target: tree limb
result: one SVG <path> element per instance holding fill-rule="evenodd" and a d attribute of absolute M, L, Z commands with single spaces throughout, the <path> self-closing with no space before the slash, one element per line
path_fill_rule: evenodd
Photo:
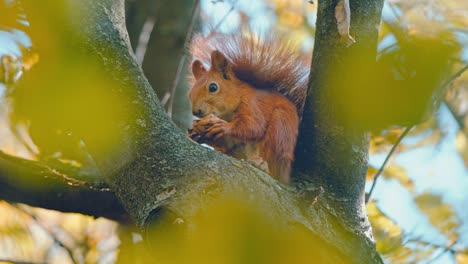
<path fill-rule="evenodd" d="M 446 99 L 448 98 L 444 98 L 443 102 L 447 107 L 449 111 L 457 123 L 461 131 L 466 135 L 468 135 L 468 133 L 465 129 L 465 125 L 464 122 L 463 117 L 462 117 L 456 113 L 456 110 L 452 104 Z M 468 64 L 467 64 L 458 71 L 445 82 L 442 86 L 442 90 L 446 91 L 446 90 L 451 83 L 460 76 L 467 70 L 468 70 Z"/>
<path fill-rule="evenodd" d="M 78 175 L 75 170 L 70 175 L 71 170 L 67 171 L 60 171 L 56 168 L 53 169 L 46 165 L 39 162 L 27 160 L 7 155 L 0 151 L 0 198 L 12 202 L 24 203 L 33 206 L 65 212 L 72 212 L 90 215 L 97 217 L 104 217 L 122 222 L 129 222 L 128 215 L 123 209 L 120 203 L 112 191 L 100 184 L 93 187 L 93 181 L 90 180 L 91 177 L 84 177 L 79 180 L 72 178 Z"/>
<path fill-rule="evenodd" d="M 324 189 L 323 197 L 331 203 L 334 213 L 358 232 L 368 232 L 370 225 L 367 220 L 364 204 L 365 196 L 365 177 L 368 159 L 368 145 L 369 137 L 366 131 L 345 125 L 337 109 L 334 96 L 339 96 L 344 87 L 336 87 L 330 81 L 341 77 L 341 72 L 352 70 L 352 65 L 346 64 L 355 54 L 359 54 L 359 63 L 369 65 L 375 64 L 376 58 L 377 36 L 383 2 L 379 0 L 350 1 L 351 19 L 351 33 L 357 42 L 348 47 L 341 41 L 334 12 L 337 1 L 333 0 L 322 0 L 318 4 L 315 41 L 310 78 L 310 82 L 299 133 L 298 144 L 296 148 L 293 180 L 301 186 L 307 186 L 309 182 L 319 185 Z"/>
<path fill-rule="evenodd" d="M 392 147 L 390 151 L 382 164 L 377 172 L 374 176 L 373 182 L 370 190 L 366 198 L 365 202 L 368 203 L 371 197 L 376 184 L 379 177 L 383 171 L 390 158 L 393 154 L 404 137 L 408 134 L 412 127 L 413 126 L 408 126 L 410 127 L 406 127 L 402 134 L 400 135 L 398 139 Z"/>
<path fill-rule="evenodd" d="M 66 245 L 59 237 L 56 231 L 49 227 L 44 223 L 39 218 L 37 215 L 27 208 L 16 205 L 15 204 L 14 208 L 19 211 L 26 215 L 31 219 L 35 222 L 34 223 L 47 233 L 54 242 L 55 243 L 66 251 L 68 255 L 70 261 L 74 264 L 78 263 L 78 262 L 75 258 L 73 253 L 73 249 Z"/>

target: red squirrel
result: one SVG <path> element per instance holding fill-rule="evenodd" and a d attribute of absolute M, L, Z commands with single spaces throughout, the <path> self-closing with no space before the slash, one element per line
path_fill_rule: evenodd
<path fill-rule="evenodd" d="M 262 167 L 274 178 L 284 183 L 289 183 L 290 174 L 298 132 L 298 128 L 307 89 L 309 70 L 308 59 L 300 53 L 294 50 L 290 43 L 286 44 L 273 36 L 260 38 L 251 33 L 236 33 L 230 34 L 212 33 L 206 37 L 195 35 L 189 47 L 192 57 L 191 69 L 193 74 L 188 76 L 191 87 L 189 94 L 193 114 L 201 119 L 194 122 L 195 141 L 207 143 L 223 153 L 253 162 Z"/>

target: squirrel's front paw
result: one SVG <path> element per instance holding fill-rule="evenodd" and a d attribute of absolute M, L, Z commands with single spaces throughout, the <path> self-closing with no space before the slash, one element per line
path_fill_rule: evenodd
<path fill-rule="evenodd" d="M 204 136 L 208 138 L 213 138 L 211 139 L 217 140 L 223 137 L 223 136 L 230 135 L 231 133 L 232 127 L 230 123 L 226 122 L 220 122 L 213 125 L 207 129 L 205 134 Z"/>

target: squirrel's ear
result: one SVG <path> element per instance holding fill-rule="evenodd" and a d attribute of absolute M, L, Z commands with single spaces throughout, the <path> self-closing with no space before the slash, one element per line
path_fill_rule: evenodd
<path fill-rule="evenodd" d="M 224 79 L 228 80 L 231 79 L 232 75 L 232 67 L 230 63 L 224 55 L 220 52 L 216 50 L 211 53 L 211 58 L 212 68 L 219 72 L 223 74 Z"/>
<path fill-rule="evenodd" d="M 198 80 L 202 75 L 206 73 L 206 70 L 202 64 L 199 60 L 195 60 L 192 64 L 192 72 L 195 78 L 196 79 Z"/>

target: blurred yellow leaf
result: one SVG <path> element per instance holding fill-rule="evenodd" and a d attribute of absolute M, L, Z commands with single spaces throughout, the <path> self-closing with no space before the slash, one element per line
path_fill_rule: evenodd
<path fill-rule="evenodd" d="M 383 177 L 389 179 L 394 179 L 398 181 L 402 186 L 409 190 L 411 190 L 414 188 L 414 184 L 410 177 L 409 176 L 405 168 L 402 167 L 395 164 L 390 164 L 384 169 L 383 173 Z"/>
<path fill-rule="evenodd" d="M 434 249 L 429 247 L 422 247 L 418 244 L 406 245 L 406 240 L 402 229 L 378 208 L 377 204 L 370 202 L 366 207 L 369 217 L 370 222 L 372 226 L 378 252 L 382 254 L 385 259 L 389 260 L 389 263 L 420 263 L 417 261 L 425 260 L 434 253 Z"/>
<path fill-rule="evenodd" d="M 280 9 L 286 7 L 286 6 L 288 2 L 287 0 L 273 0 L 271 1 L 274 6 L 278 9 Z"/>
<path fill-rule="evenodd" d="M 373 229 L 374 236 L 377 242 L 377 250 L 382 254 L 387 254 L 395 250 L 400 247 L 403 247 L 402 242 L 402 229 L 386 216 L 382 212 L 374 202 L 369 202 L 366 207 L 371 225 L 372 225 Z"/>
<path fill-rule="evenodd" d="M 390 151 L 391 147 L 395 144 L 402 133 L 403 133 L 404 129 L 401 127 L 396 127 L 394 128 L 382 131 L 378 134 L 376 135 L 372 135 L 371 138 L 369 152 L 371 154 L 386 152 Z M 402 145 L 400 144 L 399 148 Z"/>
<path fill-rule="evenodd" d="M 468 264 L 468 253 L 459 253 L 455 255 L 455 258 L 458 264 Z"/>
<path fill-rule="evenodd" d="M 23 65 L 22 65 L 25 70 L 29 70 L 35 65 L 39 62 L 39 52 L 33 49 L 29 49 L 23 48 L 22 53 L 22 59 Z"/>
<path fill-rule="evenodd" d="M 443 203 L 442 199 L 439 195 L 431 193 L 424 193 L 420 195 L 415 197 L 415 202 L 423 213 L 427 216 L 431 224 L 435 227 L 450 240 L 457 238 L 459 235 L 457 230 L 460 225 L 460 220 L 450 204 Z"/>
<path fill-rule="evenodd" d="M 293 28 L 297 28 L 303 24 L 304 18 L 302 14 L 290 9 L 279 10 L 279 19 L 280 23 L 289 27 Z"/>
<path fill-rule="evenodd" d="M 442 137 L 442 132 L 439 130 L 433 130 L 429 135 L 424 137 L 420 140 L 415 143 L 410 145 L 410 144 L 401 145 L 399 150 L 401 151 L 405 151 L 422 147 L 430 145 L 434 145 L 440 142 L 440 141 Z"/>
<path fill-rule="evenodd" d="M 468 168 L 468 141 L 467 136 L 464 132 L 460 131 L 457 134 L 455 142 L 455 145 L 457 150 L 460 154 L 463 159 L 465 166 L 467 166 Z"/>
<path fill-rule="evenodd" d="M 368 169 L 366 175 L 366 181 L 371 181 L 373 180 L 375 176 L 378 171 L 378 169 L 372 166 L 368 166 Z"/>

